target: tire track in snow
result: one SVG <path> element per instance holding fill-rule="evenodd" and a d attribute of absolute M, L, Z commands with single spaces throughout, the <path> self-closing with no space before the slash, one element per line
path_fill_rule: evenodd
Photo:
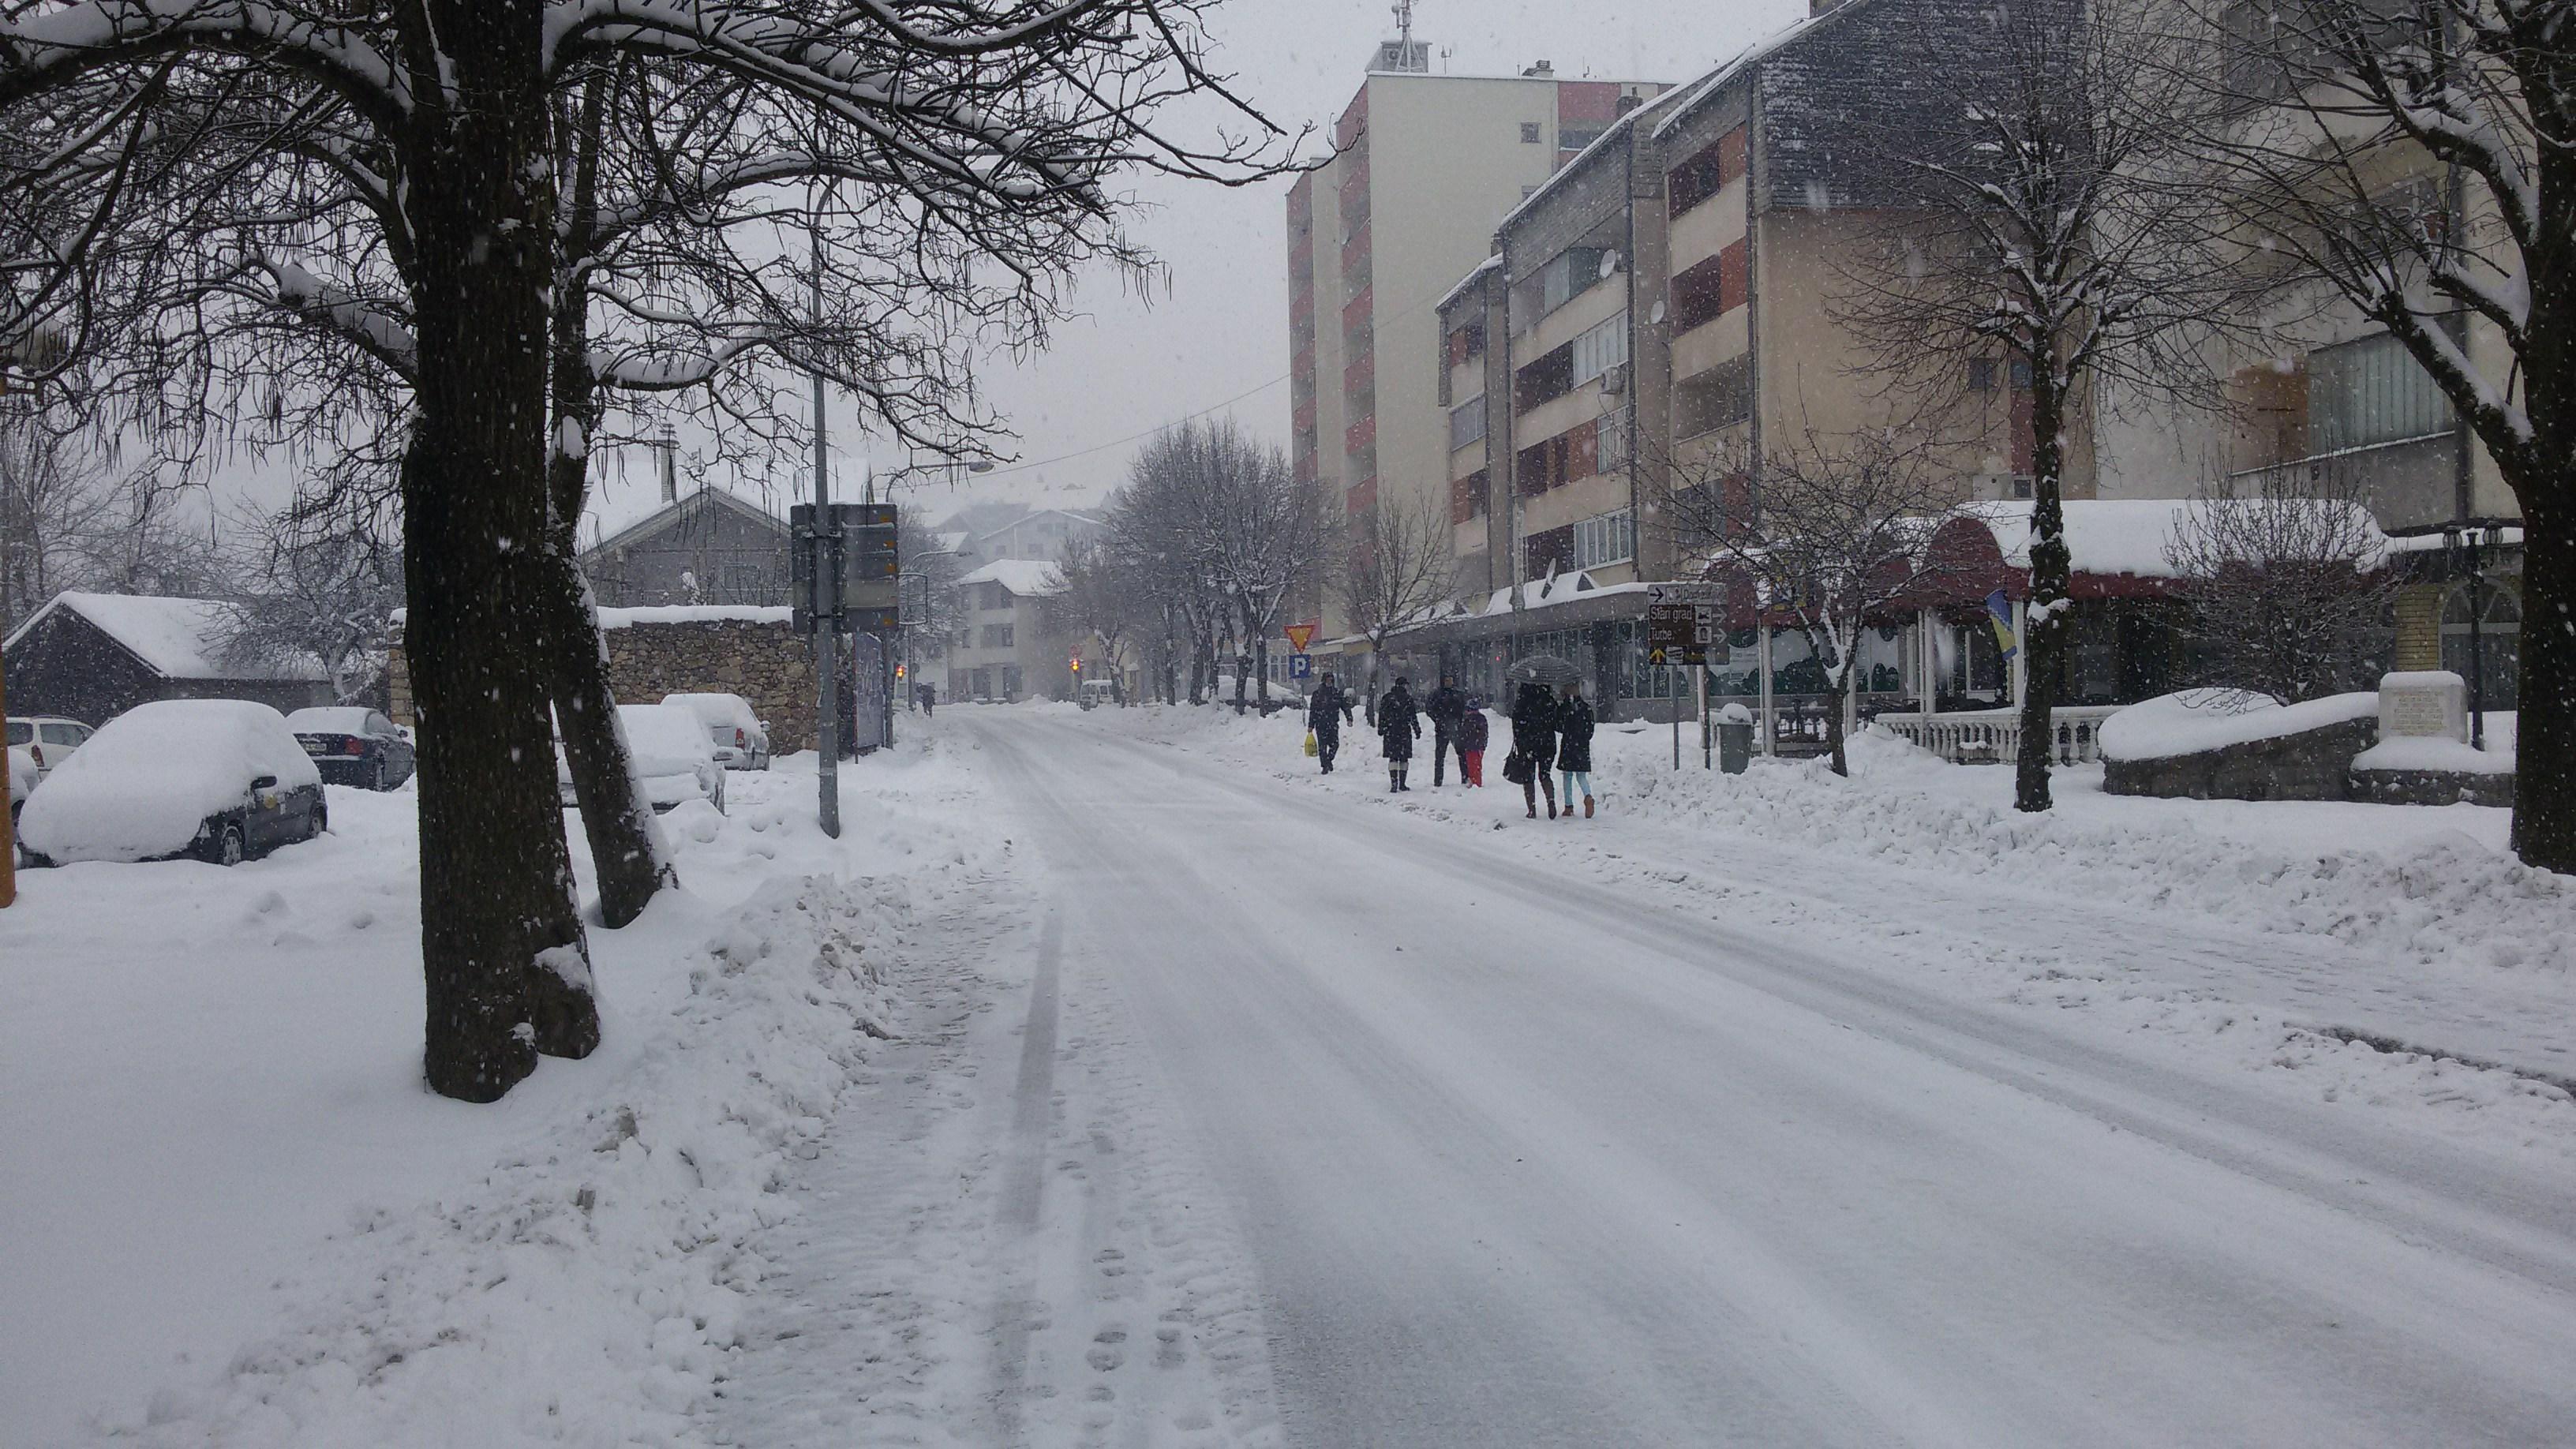
<path fill-rule="evenodd" d="M 1004 1242 L 1032 1239 L 1039 1229 L 1054 1104 L 1054 1078 L 1063 933 L 1062 916 L 1051 911 L 1041 930 L 1014 1094 L 1007 1169 L 996 1219 Z M 1030 1337 L 1044 1310 L 1037 1298 L 1033 1267 L 1015 1271 L 1010 1288 L 996 1309 L 995 1398 L 996 1414 L 1008 1443 L 1026 1443 L 1023 1407 L 1027 1395 Z"/>

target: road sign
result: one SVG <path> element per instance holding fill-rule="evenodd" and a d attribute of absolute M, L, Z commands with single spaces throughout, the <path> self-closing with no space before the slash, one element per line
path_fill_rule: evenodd
<path fill-rule="evenodd" d="M 1283 632 L 1294 650 L 1302 656 L 1307 650 L 1318 627 L 1312 623 L 1299 623 L 1285 626 Z"/>
<path fill-rule="evenodd" d="M 1289 678 L 1300 680 L 1310 678 L 1313 672 L 1313 657 L 1309 654 L 1301 652 L 1291 656 L 1288 662 Z"/>
<path fill-rule="evenodd" d="M 793 627 L 800 633 L 816 633 L 825 621 L 836 623 L 838 632 L 887 632 L 901 627 L 900 567 L 896 505 L 886 504 L 836 504 L 819 516 L 813 505 L 799 504 L 791 507 L 791 601 L 795 609 Z"/>
<path fill-rule="evenodd" d="M 1690 603 L 1650 603 L 1645 613 L 1646 641 L 1649 663 L 1659 665 L 1685 665 L 1703 663 L 1708 637 L 1701 627 L 1701 610 Z"/>

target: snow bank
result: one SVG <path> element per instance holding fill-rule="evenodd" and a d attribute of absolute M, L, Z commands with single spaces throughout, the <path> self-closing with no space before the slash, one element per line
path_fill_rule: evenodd
<path fill-rule="evenodd" d="M 890 883 L 845 885 L 820 877 L 773 882 L 713 930 L 671 1024 L 604 1100 L 454 1194 L 413 1208 L 364 1210 L 334 1256 L 367 1264 L 358 1296 L 323 1305 L 314 1324 L 242 1353 L 212 1389 L 157 1394 L 135 1436 L 143 1443 L 302 1446 L 673 1442 L 688 1437 L 688 1413 L 708 1390 L 763 1265 L 738 1245 L 784 1212 L 772 1183 L 787 1152 L 822 1133 L 871 1037 L 884 1035 L 888 1003 L 870 948 L 895 938 L 909 918 L 905 892 Z M 635 929 L 689 930 L 692 902 L 664 899 Z M 458 1438 L 460 1408 L 475 1431 Z"/>
<path fill-rule="evenodd" d="M 2446 737 L 2389 736 L 2355 758 L 2352 767 L 2358 770 L 2391 770 L 2478 774 L 2509 774 L 2515 771 L 2515 756 L 2508 750 L 2480 750 L 2468 743 Z"/>
<path fill-rule="evenodd" d="M 27 848 L 57 861 L 137 861 L 186 850 L 207 817 L 243 805 L 254 778 L 274 775 L 281 790 L 319 784 L 318 771 L 286 726 L 285 717 L 269 705 L 237 700 L 169 700 L 146 702 L 112 720 L 46 778 L 43 788 L 28 800 L 21 824 Z"/>
<path fill-rule="evenodd" d="M 2231 689 L 2193 689 L 2157 697 L 2123 709 L 2104 720 L 2099 731 L 2100 750 L 2106 759 L 2135 760 L 2167 758 L 2290 735 L 2377 715 L 2380 696 L 2370 691 L 2342 694 L 2285 706 L 2267 696 Z"/>

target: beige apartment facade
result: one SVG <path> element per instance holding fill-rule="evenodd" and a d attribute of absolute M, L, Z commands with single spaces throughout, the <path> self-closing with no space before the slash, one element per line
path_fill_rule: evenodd
<path fill-rule="evenodd" d="M 1429 74 L 1419 41 L 1411 53 L 1391 42 L 1336 123 L 1334 159 L 1300 177 L 1287 199 L 1290 290 L 1292 457 L 1300 476 L 1320 484 L 1331 527 L 1348 529 L 1383 497 L 1437 507 L 1447 491 L 1449 446 L 1440 374 L 1415 365 L 1441 345 L 1438 299 L 1486 252 L 1497 221 L 1612 125 L 1623 101 L 1660 92 L 1654 83 L 1559 78 L 1542 61 L 1517 77 Z M 1328 639 L 1349 632 L 1329 580 L 1317 604 Z"/>

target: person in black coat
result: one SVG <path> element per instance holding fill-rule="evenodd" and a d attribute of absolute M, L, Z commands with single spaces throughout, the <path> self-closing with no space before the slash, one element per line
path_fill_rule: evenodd
<path fill-rule="evenodd" d="M 1560 776 L 1564 818 L 1573 819 L 1575 797 L 1579 786 L 1585 819 L 1594 815 L 1591 746 L 1596 722 L 1593 708 L 1574 684 L 1562 685 L 1557 706 L 1558 749 L 1556 763 Z"/>
<path fill-rule="evenodd" d="M 1521 683 L 1510 713 L 1513 730 L 1511 755 L 1506 766 L 1506 777 L 1522 784 L 1529 817 L 1536 818 L 1539 793 L 1546 792 L 1549 819 L 1557 817 L 1557 805 L 1549 770 L 1556 752 L 1554 701 L 1545 686 L 1534 683 Z"/>
<path fill-rule="evenodd" d="M 1322 681 L 1309 697 L 1307 715 L 1310 731 L 1314 734 L 1322 773 L 1331 774 L 1338 751 L 1341 725 L 1351 717 L 1353 706 L 1349 695 L 1339 687 L 1334 674 L 1328 670 L 1322 677 Z"/>
<path fill-rule="evenodd" d="M 1406 781 L 1414 740 L 1421 734 L 1417 706 L 1406 680 L 1399 677 L 1378 705 L 1376 724 L 1390 775 L 1390 793 L 1408 790 Z"/>
<path fill-rule="evenodd" d="M 1466 696 L 1445 675 L 1439 685 L 1424 701 L 1423 712 L 1432 724 L 1434 736 L 1434 788 L 1443 785 L 1445 756 L 1458 748 L 1458 728 L 1467 708 Z M 1464 766 L 1461 758 L 1462 779 Z"/>
<path fill-rule="evenodd" d="M 1462 782 L 1466 787 L 1483 787 L 1482 770 L 1483 757 L 1489 742 L 1489 723 L 1482 698 L 1472 696 L 1467 699 L 1465 712 L 1461 716 L 1457 736 Z"/>

